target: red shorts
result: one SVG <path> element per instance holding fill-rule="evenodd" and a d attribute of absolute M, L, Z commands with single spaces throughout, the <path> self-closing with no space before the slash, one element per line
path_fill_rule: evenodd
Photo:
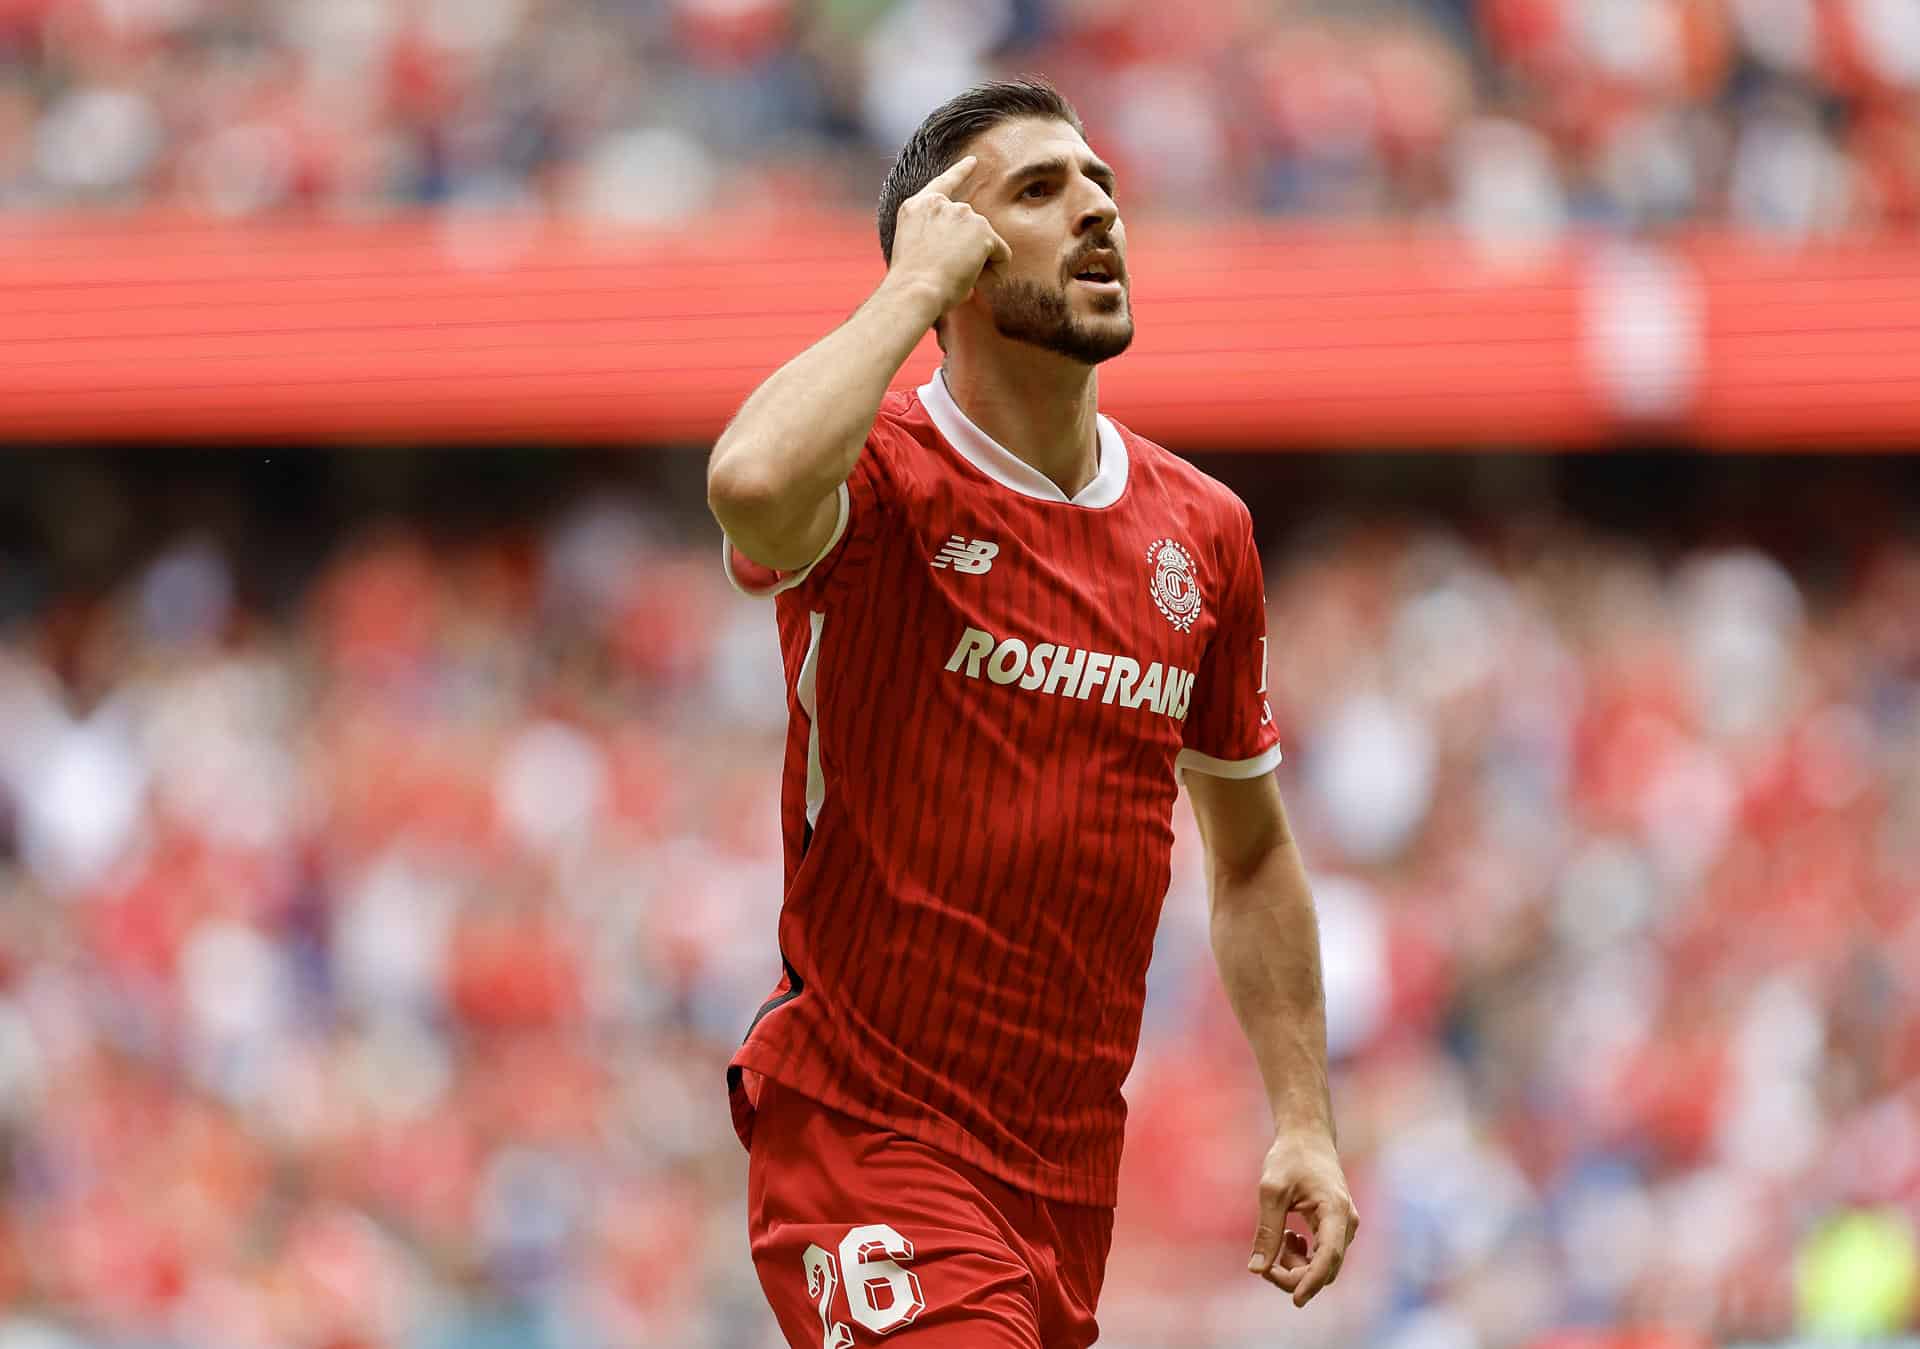
<path fill-rule="evenodd" d="M 1048 1200 L 1007 1184 L 916 1140 L 826 1108 L 770 1079 L 762 1080 L 751 1134 L 748 1201 L 751 1250 L 757 1273 L 783 1333 L 793 1349 L 843 1349 L 897 1339 L 907 1349 L 1083 1349 L 1098 1337 L 1094 1315 L 1112 1235 L 1113 1209 Z"/>

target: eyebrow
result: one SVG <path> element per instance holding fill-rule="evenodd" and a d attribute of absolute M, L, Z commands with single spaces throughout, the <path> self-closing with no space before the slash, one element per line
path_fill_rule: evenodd
<path fill-rule="evenodd" d="M 1009 186 L 1017 190 L 1031 180 L 1047 176 L 1065 176 L 1073 167 L 1073 161 L 1063 156 L 1031 163 L 1015 171 L 1009 179 Z M 1113 169 L 1099 159 L 1089 159 L 1084 166 L 1085 174 L 1098 183 L 1112 196 L 1117 178 Z"/>

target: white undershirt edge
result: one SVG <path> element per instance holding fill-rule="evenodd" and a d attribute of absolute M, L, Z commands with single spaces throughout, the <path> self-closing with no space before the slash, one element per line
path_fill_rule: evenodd
<path fill-rule="evenodd" d="M 1222 760 L 1191 749 L 1181 749 L 1175 761 L 1176 780 L 1183 771 L 1189 770 L 1224 779 L 1237 780 L 1251 779 L 1273 771 L 1282 760 L 1282 749 L 1277 744 L 1259 755 L 1243 760 Z"/>

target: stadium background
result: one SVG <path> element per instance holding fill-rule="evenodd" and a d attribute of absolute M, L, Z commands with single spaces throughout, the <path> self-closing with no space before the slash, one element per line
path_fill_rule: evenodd
<path fill-rule="evenodd" d="M 889 153 L 934 102 L 991 72 L 1050 72 L 1120 173 L 1134 247 L 1139 343 L 1102 376 L 1108 409 L 1227 480 L 1250 501 L 1266 556 L 1282 784 L 1317 882 L 1343 1150 L 1366 1227 L 1338 1287 L 1301 1313 L 1242 1274 L 1266 1122 L 1252 1064 L 1211 971 L 1199 860 L 1185 807 L 1137 1068 L 1104 1345 L 1643 1349 L 1914 1333 L 1920 1256 L 1920 471 L 1920 5 L 1908 0 L 1458 0 L 1403 4 L 1078 0 L 0 0 L 0 849 L 0 1349 L 767 1349 L 772 1334 L 744 1248 L 743 1157 L 726 1124 L 720 1067 L 777 972 L 779 671 L 770 614 L 727 589 L 701 491 L 705 444 L 754 380 L 839 318 L 879 277 L 868 207 Z"/>

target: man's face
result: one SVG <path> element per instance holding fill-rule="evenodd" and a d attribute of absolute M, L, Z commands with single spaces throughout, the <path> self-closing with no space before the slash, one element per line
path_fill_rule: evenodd
<path fill-rule="evenodd" d="M 981 290 L 1000 334 L 1092 365 L 1121 354 L 1133 337 L 1124 227 L 1119 218 L 1112 173 L 1071 126 L 1059 120 L 1030 118 L 1004 122 L 973 140 L 965 150 L 981 159 L 969 204 L 987 218 L 1009 247 L 1012 259 L 984 276 Z"/>

